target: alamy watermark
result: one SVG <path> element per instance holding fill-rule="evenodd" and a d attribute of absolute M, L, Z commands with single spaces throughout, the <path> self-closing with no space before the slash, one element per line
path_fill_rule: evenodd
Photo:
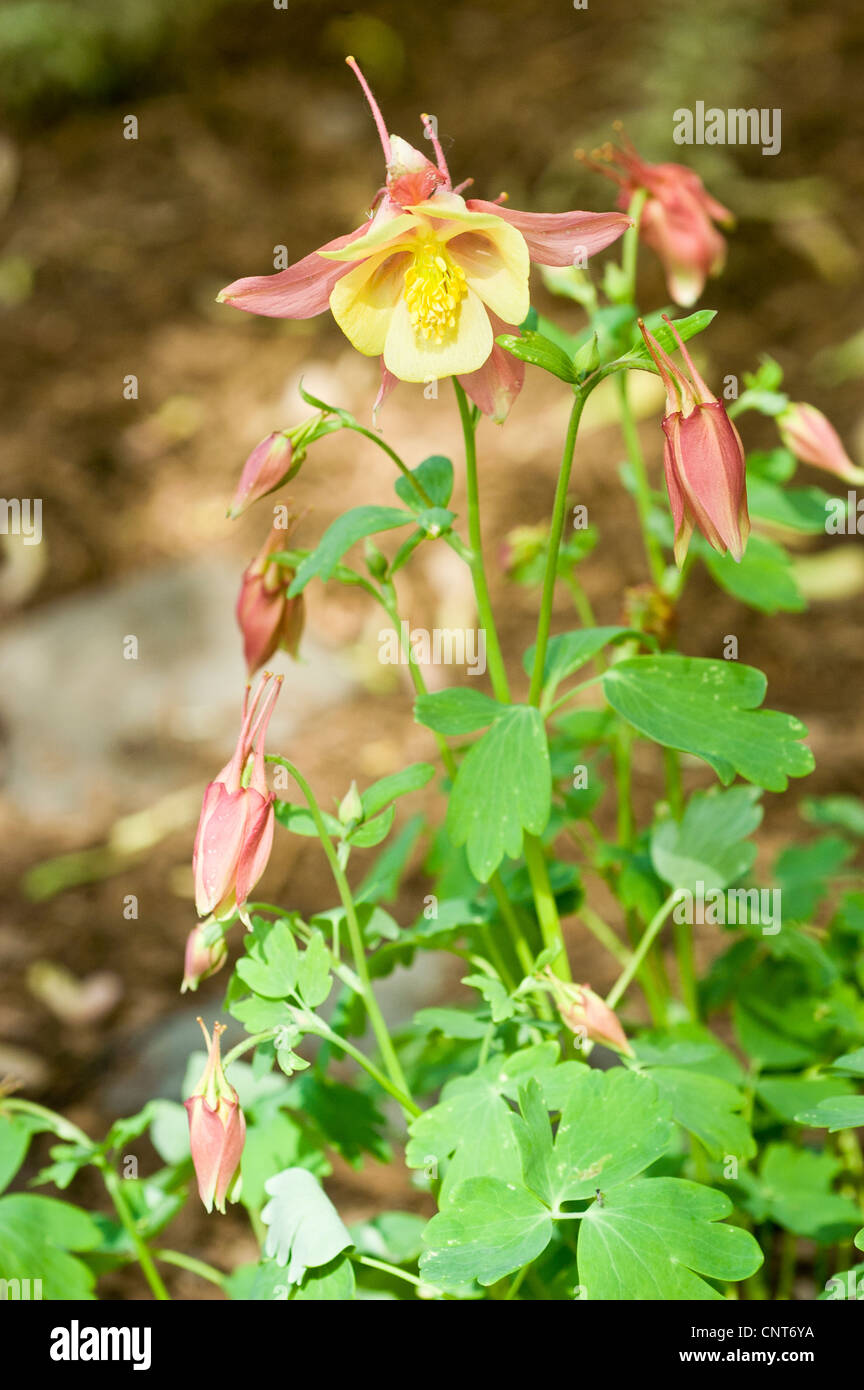
<path fill-rule="evenodd" d="M 673 141 L 679 145 L 705 144 L 712 145 L 761 145 L 762 156 L 775 156 L 781 151 L 781 108 L 724 109 L 713 107 L 706 108 L 705 103 L 698 100 L 694 110 L 680 107 L 673 112 Z"/>
<path fill-rule="evenodd" d="M 694 925 L 758 925 L 763 935 L 776 935 L 782 928 L 781 889 L 740 888 L 730 889 L 708 888 L 701 879 L 695 884 L 696 891 L 680 888 L 672 914 L 673 922 Z"/>
<path fill-rule="evenodd" d="M 826 513 L 825 530 L 827 534 L 844 535 L 864 534 L 864 497 L 860 498 L 855 491 L 849 490 L 845 500 L 839 497 L 826 498 L 824 505 Z"/>
<path fill-rule="evenodd" d="M 22 535 L 24 545 L 38 545 L 42 539 L 42 499 L 18 498 L 4 499 L 0 498 L 0 534 Z"/>
<path fill-rule="evenodd" d="M 419 665 L 464 665 L 471 676 L 483 675 L 486 670 L 486 634 L 484 629 L 439 629 L 411 628 L 408 620 L 402 620 L 399 633 L 394 629 L 382 629 L 379 633 L 379 660 L 382 664 L 407 665 L 412 657 Z"/>

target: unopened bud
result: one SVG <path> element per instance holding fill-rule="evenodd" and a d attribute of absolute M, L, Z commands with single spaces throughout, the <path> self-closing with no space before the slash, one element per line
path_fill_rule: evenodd
<path fill-rule="evenodd" d="M 219 933 L 218 939 L 212 944 L 208 944 L 207 938 L 216 924 L 212 918 L 207 921 L 198 924 L 189 933 L 186 944 L 183 981 L 181 987 L 181 992 L 196 991 L 201 981 L 218 972 L 225 963 L 227 956 L 227 946 L 224 935 L 218 927 Z"/>
<path fill-rule="evenodd" d="M 340 804 L 338 812 L 338 818 L 341 824 L 345 826 L 362 822 L 364 815 L 362 803 L 355 781 L 352 781 L 351 786 Z"/>

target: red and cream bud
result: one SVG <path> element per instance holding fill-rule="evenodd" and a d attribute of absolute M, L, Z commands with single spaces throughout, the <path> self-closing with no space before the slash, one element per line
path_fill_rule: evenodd
<path fill-rule="evenodd" d="M 208 929 L 212 929 L 212 921 L 197 924 L 190 932 L 186 944 L 184 964 L 184 975 L 180 992 L 196 991 L 201 981 L 218 972 L 225 963 L 227 956 L 227 944 L 221 929 L 217 940 L 212 945 L 207 942 Z"/>
<path fill-rule="evenodd" d="M 220 1055 L 220 1036 L 225 1030 L 223 1025 L 214 1023 L 211 1039 L 200 1017 L 199 1020 L 208 1048 L 208 1057 L 204 1072 L 191 1096 L 184 1102 L 189 1121 L 191 1153 L 201 1199 L 208 1213 L 215 1207 L 224 1214 L 226 1201 L 237 1201 L 240 1190 L 240 1164 L 245 1138 L 245 1121 L 236 1092 L 225 1077 Z"/>
<path fill-rule="evenodd" d="M 246 459 L 228 514 L 232 519 L 239 517 L 251 503 L 276 489 L 296 472 L 302 459 L 302 454 L 295 459 L 291 436 L 287 431 L 273 432 L 260 442 Z"/>
<path fill-rule="evenodd" d="M 839 435 L 825 415 L 813 406 L 803 403 L 793 403 L 776 418 L 783 443 L 800 461 L 815 466 L 850 482 L 859 484 L 864 482 L 864 469 L 857 468 L 848 456 Z"/>
<path fill-rule="evenodd" d="M 563 1023 L 572 1031 L 583 1038 L 617 1049 L 629 1056 L 634 1054 L 620 1023 L 612 1009 L 586 984 L 579 985 L 562 982 L 547 968 L 546 977 L 550 983 L 553 996 Z"/>
<path fill-rule="evenodd" d="M 241 731 L 233 757 L 206 789 L 193 852 L 193 867 L 196 907 L 200 917 L 212 915 L 221 922 L 237 914 L 246 922 L 245 903 L 251 891 L 263 873 L 269 859 L 274 831 L 274 794 L 267 790 L 264 759 L 264 741 L 268 723 L 283 679 L 265 672 L 250 701 L 250 685 L 245 690 Z"/>
<path fill-rule="evenodd" d="M 275 562 L 270 557 L 283 549 L 299 517 L 292 515 L 286 528 L 275 524 L 263 548 L 244 573 L 236 607 L 236 617 L 243 637 L 246 665 L 250 676 L 266 664 L 279 648 L 287 650 L 292 657 L 296 658 L 305 620 L 305 608 L 303 594 L 290 599 L 287 593 L 295 575 L 293 568 Z"/>
<path fill-rule="evenodd" d="M 673 323 L 666 318 L 684 357 L 689 377 L 678 367 L 639 320 L 640 330 L 666 388 L 667 408 L 662 424 L 665 436 L 664 469 L 675 529 L 674 554 L 679 567 L 684 561 L 694 526 L 721 555 L 729 551 L 737 562 L 742 558 L 750 529 L 746 495 L 746 470 L 743 444 L 722 403 L 714 397 L 696 369 Z"/>

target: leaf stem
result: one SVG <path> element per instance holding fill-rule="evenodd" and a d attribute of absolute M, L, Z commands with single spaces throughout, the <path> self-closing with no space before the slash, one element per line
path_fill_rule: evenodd
<path fill-rule="evenodd" d="M 666 899 L 648 925 L 639 944 L 631 956 L 628 964 L 606 998 L 607 1006 L 614 1009 L 630 984 L 678 899 L 678 892 L 676 888 Z"/>
<path fill-rule="evenodd" d="M 228 1285 L 228 1277 L 211 1265 L 183 1253 L 169 1249 L 154 1249 L 152 1253 L 160 1261 L 186 1270 L 214 1284 L 225 1291 Z"/>
<path fill-rule="evenodd" d="M 571 409 L 556 489 L 536 638 L 535 654 L 528 700 L 531 705 L 539 707 L 544 682 L 545 666 L 558 568 L 559 554 L 567 508 L 567 496 L 579 424 L 586 397 L 578 391 Z"/>
<path fill-rule="evenodd" d="M 155 1266 L 151 1252 L 139 1233 L 134 1219 L 122 1191 L 122 1182 L 114 1170 L 105 1164 L 100 1165 L 104 1183 L 113 1203 L 118 1216 L 135 1249 L 137 1259 L 156 1301 L 170 1301 L 170 1296 Z"/>
<path fill-rule="evenodd" d="M 354 1263 L 380 1271 L 399 1278 L 416 1287 L 442 1292 L 421 1278 L 392 1264 L 367 1256 L 357 1254 L 349 1256 Z"/>

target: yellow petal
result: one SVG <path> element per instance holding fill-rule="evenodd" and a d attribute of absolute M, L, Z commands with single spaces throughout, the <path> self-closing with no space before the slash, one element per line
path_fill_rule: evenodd
<path fill-rule="evenodd" d="M 410 238 L 420 225 L 419 220 L 409 213 L 403 213 L 395 216 L 386 216 L 373 220 L 367 233 L 340 249 L 317 253 L 328 259 L 353 261 L 364 258 L 383 248 L 401 239 Z"/>
<path fill-rule="evenodd" d="M 364 355 L 379 355 L 383 352 L 391 317 L 403 291 L 405 270 L 410 263 L 409 255 L 387 249 L 346 273 L 333 288 L 329 302 L 334 318 L 353 346 Z"/>
<path fill-rule="evenodd" d="M 418 335 L 411 324 L 408 306 L 403 296 L 392 313 L 384 347 L 384 365 L 402 381 L 425 382 L 447 376 L 472 372 L 484 363 L 492 350 L 493 338 L 489 317 L 481 300 L 469 290 L 458 306 L 457 322 L 453 331 L 442 343 Z"/>
<path fill-rule="evenodd" d="M 451 235 L 447 240 L 448 251 L 465 272 L 467 283 L 492 311 L 505 322 L 519 325 L 527 315 L 530 305 L 528 280 L 530 264 L 528 249 L 524 238 L 518 230 L 500 219 L 492 219 L 498 224 L 479 231 L 472 230 Z"/>

